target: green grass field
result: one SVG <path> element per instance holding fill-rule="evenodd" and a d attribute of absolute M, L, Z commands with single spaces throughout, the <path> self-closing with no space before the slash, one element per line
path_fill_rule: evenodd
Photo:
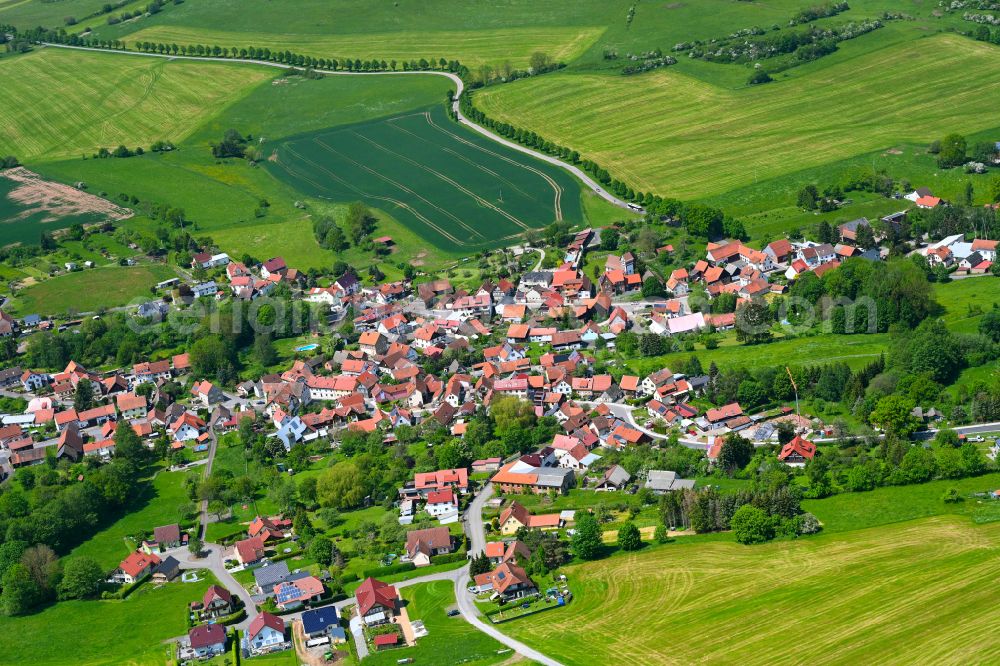
<path fill-rule="evenodd" d="M 818 500 L 807 500 L 802 503 L 803 510 L 811 512 L 823 523 L 824 531 L 830 533 L 850 531 L 941 515 L 967 516 L 985 504 L 997 506 L 996 502 L 971 498 L 973 493 L 987 493 L 1000 487 L 1000 474 L 995 473 L 977 477 L 953 480 L 943 480 L 914 485 L 883 487 L 867 492 L 845 493 Z M 941 499 L 947 489 L 954 488 L 966 499 L 958 503 L 946 503 Z"/>
<path fill-rule="evenodd" d="M 688 359 L 693 355 L 697 356 L 706 368 L 713 361 L 721 368 L 792 365 L 826 362 L 843 362 L 854 368 L 863 366 L 885 350 L 888 339 L 886 334 L 856 335 L 844 335 L 824 334 L 803 338 L 781 339 L 758 345 L 745 345 L 737 342 L 731 333 L 727 333 L 722 343 L 716 350 L 706 350 L 699 344 L 694 352 L 676 352 L 662 356 L 645 358 L 639 357 L 628 361 L 629 367 L 643 375 L 663 367 L 670 367 Z"/>
<path fill-rule="evenodd" d="M 221 106 L 235 100 L 254 85 L 274 75 L 262 67 L 206 63 L 177 62 L 134 56 L 117 56 L 51 49 L 44 49 L 24 56 L 0 61 L 0 79 L 4 80 L 5 104 L 0 107 L 0 123 L 5 129 L 0 138 L 0 154 L 16 154 L 22 161 L 91 154 L 103 146 L 112 149 L 120 144 L 147 147 L 156 140 L 180 141 Z"/>
<path fill-rule="evenodd" d="M 0 23 L 12 24 L 21 28 L 29 28 L 41 25 L 48 27 L 63 27 L 66 16 L 81 19 L 99 10 L 105 4 L 105 0 L 62 0 L 58 2 L 53 2 L 46 0 L 0 0 Z"/>
<path fill-rule="evenodd" d="M 1000 285 L 996 279 L 990 276 L 983 276 L 951 281 L 947 283 L 934 285 L 935 299 L 945 307 L 945 313 L 942 319 L 951 330 L 961 333 L 977 333 L 982 314 L 1000 306 Z"/>
<path fill-rule="evenodd" d="M 73 550 L 67 557 L 88 556 L 110 571 L 135 548 L 127 538 L 139 532 L 151 532 L 155 527 L 179 522 L 181 518 L 178 508 L 190 501 L 184 491 L 183 480 L 187 473 L 177 472 L 160 472 L 154 479 L 150 489 L 143 494 L 132 498 L 133 505 L 137 508 L 95 533 L 87 540 Z"/>
<path fill-rule="evenodd" d="M 126 267 L 110 266 L 87 269 L 58 276 L 24 288 L 17 293 L 14 303 L 14 310 L 25 314 L 39 312 L 45 313 L 90 312 L 109 307 L 123 306 L 137 299 L 146 300 L 154 298 L 148 289 L 163 280 L 178 276 L 172 267 L 157 264 Z"/>
<path fill-rule="evenodd" d="M 146 583 L 125 601 L 63 601 L 24 617 L 0 617 L 0 629 L 4 634 L 4 652 L 0 662 L 7 664 L 26 664 L 53 665 L 71 663 L 89 666 L 160 666 L 171 661 L 174 646 L 160 643 L 186 633 L 185 608 L 192 601 L 201 599 L 205 591 L 216 580 L 206 572 L 207 578 L 197 583 L 183 583 L 178 580 L 159 588 Z"/>
<path fill-rule="evenodd" d="M 545 51 L 558 60 L 572 60 L 592 45 L 602 32 L 600 27 L 522 27 L 510 29 L 499 28 L 486 33 L 478 31 L 394 32 L 345 35 L 315 35 L 266 32 L 223 32 L 210 28 L 172 27 L 158 26 L 143 29 L 127 36 L 129 40 L 195 45 L 218 41 L 226 44 L 283 50 L 294 46 L 296 52 L 322 57 L 408 61 L 413 58 L 456 59 L 465 64 L 473 66 L 486 62 L 498 64 L 509 58 L 516 66 L 525 67 L 529 56 L 536 51 Z"/>
<path fill-rule="evenodd" d="M 887 662 L 896 663 L 967 663 L 1000 649 L 1000 638 L 993 629 L 994 592 L 982 582 L 1000 574 L 996 545 L 1000 524 L 974 526 L 968 518 L 941 517 L 878 528 L 747 547 L 730 542 L 684 541 L 565 569 L 575 597 L 567 612 L 531 617 L 504 626 L 505 632 L 551 654 L 567 665 L 602 663 L 670 664 L 701 662 L 762 664 Z"/>
<path fill-rule="evenodd" d="M 574 223 L 582 221 L 579 184 L 567 173 L 505 148 L 449 122 L 441 105 L 385 120 L 301 136 L 278 145 L 265 164 L 270 172 L 314 197 L 338 201 L 357 199 L 386 210 L 430 243 L 454 251 L 477 249 L 511 243 L 512 238 L 528 229 L 542 227 L 560 218 Z"/>
<path fill-rule="evenodd" d="M 750 5 L 732 0 L 701 0 L 697 3 L 636 3 L 631 0 L 551 0 L 542 4 L 525 0 L 506 0 L 501 3 L 482 3 L 475 0 L 439 0 L 432 3 L 408 0 L 372 4 L 361 0 L 299 0 L 291 12 L 286 6 L 261 0 L 217 0 L 211 3 L 185 3 L 156 15 L 117 26 L 96 26 L 99 36 L 166 42 L 290 48 L 319 57 L 386 58 L 457 58 L 474 69 L 484 62 L 495 66 L 508 59 L 517 66 L 523 66 L 533 51 L 541 50 L 558 60 L 587 67 L 608 67 L 601 57 L 605 48 L 634 53 L 659 48 L 666 51 L 680 41 L 718 37 L 743 27 L 784 23 L 801 8 L 811 5 L 809 0 L 784 0 Z M 875 16 L 888 9 L 926 17 L 930 12 L 917 0 L 890 3 L 886 0 L 859 0 L 841 19 Z M 689 69 L 718 78 L 720 68 L 695 63 Z M 633 21 L 625 18 L 634 5 Z"/>
<path fill-rule="evenodd" d="M 684 198 L 713 195 L 784 174 L 837 161 L 907 141 L 926 143 L 949 132 L 973 132 L 997 125 L 988 112 L 1000 99 L 996 83 L 1000 82 L 1000 51 L 994 46 L 951 35 L 940 35 L 901 44 L 816 69 L 770 85 L 736 90 L 721 88 L 669 69 L 637 78 L 585 73 L 563 73 L 491 88 L 475 94 L 476 105 L 493 118 L 538 131 L 550 140 L 576 148 L 640 190 Z"/>
<path fill-rule="evenodd" d="M 447 666 L 465 664 L 482 666 L 502 662 L 510 657 L 509 652 L 499 656 L 496 652 L 505 650 L 503 645 L 475 629 L 460 617 L 448 617 L 445 612 L 456 605 L 452 581 L 438 581 L 399 589 L 407 604 L 407 612 L 411 621 L 422 620 L 429 634 L 417 640 L 416 647 L 390 650 L 372 654 L 364 660 L 364 664 L 387 665 L 397 664 L 396 659 L 412 658 L 414 663 Z"/>

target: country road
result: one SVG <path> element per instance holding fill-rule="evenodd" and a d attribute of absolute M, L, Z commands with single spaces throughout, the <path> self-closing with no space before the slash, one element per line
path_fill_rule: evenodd
<path fill-rule="evenodd" d="M 459 122 L 495 142 L 570 172 L 587 187 L 603 199 L 614 205 L 641 214 L 645 212 L 641 209 L 636 212 L 624 201 L 604 190 L 601 185 L 580 169 L 559 159 L 531 149 L 506 139 L 469 120 L 461 113 L 459 99 L 464 89 L 464 83 L 460 77 L 450 72 L 430 70 L 421 71 L 359 72 L 312 70 L 318 74 L 334 76 L 355 76 L 434 75 L 447 77 L 457 86 L 452 108 Z M 280 69 L 301 69 L 288 64 L 244 58 L 205 57 L 125 51 L 42 42 L 47 47 L 125 55 L 152 57 L 171 60 L 184 60 L 250 64 L 273 67 Z"/>

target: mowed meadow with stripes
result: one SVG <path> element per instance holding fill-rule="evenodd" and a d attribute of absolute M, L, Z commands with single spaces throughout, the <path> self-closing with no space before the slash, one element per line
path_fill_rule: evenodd
<path fill-rule="evenodd" d="M 264 165 L 277 177 L 310 196 L 336 201 L 357 200 L 385 211 L 435 245 L 447 251 L 473 251 L 510 244 L 524 231 L 564 220 L 573 224 L 582 221 L 579 184 L 568 173 L 510 148 L 506 148 L 448 120 L 443 104 L 393 117 L 299 135 L 273 145 Z"/>

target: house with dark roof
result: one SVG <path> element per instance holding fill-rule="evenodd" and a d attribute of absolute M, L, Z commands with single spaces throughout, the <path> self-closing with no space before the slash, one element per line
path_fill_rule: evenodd
<path fill-rule="evenodd" d="M 153 537 L 160 549 L 168 549 L 178 547 L 182 545 L 182 538 L 180 528 L 178 524 L 173 524 L 154 528 Z"/>
<path fill-rule="evenodd" d="M 286 562 L 283 561 L 256 568 L 253 572 L 256 585 L 259 592 L 264 595 L 269 595 L 273 593 L 274 586 L 282 582 L 291 578 L 291 573 Z"/>
<path fill-rule="evenodd" d="M 155 583 L 165 583 L 174 580 L 180 573 L 180 562 L 172 556 L 167 556 L 163 561 L 152 570 L 152 581 Z"/>
<path fill-rule="evenodd" d="M 595 490 L 602 491 L 612 491 L 624 489 L 632 477 L 625 469 L 618 465 L 612 465 L 606 470 L 602 479 L 595 488 Z"/>
<path fill-rule="evenodd" d="M 340 624 L 340 619 L 336 607 L 332 605 L 319 608 L 307 610 L 302 613 L 301 618 L 304 633 L 310 639 L 316 639 L 328 637 L 332 643 L 341 643 L 346 642 L 346 634 L 344 628 Z"/>
<path fill-rule="evenodd" d="M 416 568 L 430 565 L 432 556 L 450 553 L 453 547 L 453 541 L 448 527 L 441 526 L 432 528 L 411 531 L 407 533 L 406 542 L 406 551 L 407 559 L 413 563 Z"/>
<path fill-rule="evenodd" d="M 695 485 L 695 481 L 682 479 L 675 471 L 650 470 L 644 487 L 651 490 L 656 494 L 663 494 L 679 490 L 688 489 L 693 489 Z"/>

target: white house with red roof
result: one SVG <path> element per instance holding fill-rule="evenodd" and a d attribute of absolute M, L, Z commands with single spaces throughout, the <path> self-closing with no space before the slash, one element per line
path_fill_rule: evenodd
<path fill-rule="evenodd" d="M 263 612 L 256 616 L 247 629 L 246 638 L 251 653 L 258 655 L 283 650 L 291 646 L 285 638 L 286 627 L 283 619 L 267 612 Z"/>
<path fill-rule="evenodd" d="M 452 487 L 439 491 L 433 491 L 428 494 L 426 499 L 425 510 L 433 517 L 443 520 L 447 518 L 453 518 L 457 519 L 458 505 L 458 500 Z"/>
<path fill-rule="evenodd" d="M 222 625 L 214 624 L 206 624 L 194 627 L 189 630 L 187 642 L 190 648 L 198 658 L 207 658 L 224 653 L 226 645 L 226 630 Z"/>
<path fill-rule="evenodd" d="M 185 412 L 173 422 L 170 424 L 169 429 L 175 440 L 180 441 L 188 441 L 197 439 L 204 430 L 206 426 L 203 420 L 191 412 Z"/>
<path fill-rule="evenodd" d="M 265 555 L 264 539 L 259 536 L 238 541 L 234 546 L 234 553 L 239 563 L 245 567 L 250 567 L 260 564 Z"/>
<path fill-rule="evenodd" d="M 160 563 L 160 558 L 153 554 L 148 554 L 140 550 L 136 550 L 121 562 L 118 569 L 112 577 L 112 581 L 115 582 L 130 585 L 150 574 L 152 568 Z"/>
<path fill-rule="evenodd" d="M 400 609 L 400 600 L 396 587 L 369 577 L 362 582 L 355 591 L 355 599 L 358 616 L 366 626 L 376 626 L 392 621 Z"/>
<path fill-rule="evenodd" d="M 262 264 L 260 272 L 262 277 L 266 279 L 270 278 L 273 275 L 282 275 L 287 272 L 288 268 L 284 259 L 280 257 L 275 257 L 268 260 Z"/>

